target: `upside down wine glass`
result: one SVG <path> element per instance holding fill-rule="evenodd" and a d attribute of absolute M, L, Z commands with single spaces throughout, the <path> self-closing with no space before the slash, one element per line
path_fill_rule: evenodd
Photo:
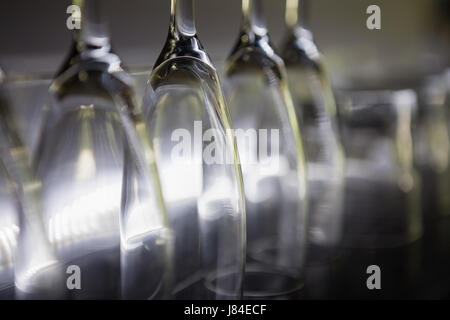
<path fill-rule="evenodd" d="M 122 68 L 120 59 L 110 51 L 110 42 L 101 19 L 100 0 L 73 1 L 81 7 L 81 30 L 76 33 L 70 56 L 52 83 L 49 91 L 51 103 L 46 115 L 44 128 L 35 156 L 35 166 L 41 182 L 42 214 L 46 232 L 64 272 L 71 274 L 78 271 L 81 275 L 81 282 L 69 279 L 60 284 L 61 298 L 78 299 L 155 298 L 163 296 L 166 264 L 168 260 L 168 250 L 167 227 L 157 181 L 156 172 L 151 161 L 151 149 L 142 149 L 138 134 L 142 126 L 134 107 L 130 78 Z"/>
<path fill-rule="evenodd" d="M 304 141 L 308 172 L 308 178 L 310 194 L 309 208 L 310 216 L 310 242 L 311 246 L 310 258 L 314 260 L 326 258 L 340 242 L 342 233 L 345 170 L 343 149 L 339 140 L 336 115 L 336 107 L 333 95 L 322 61 L 321 56 L 313 40 L 311 32 L 305 28 L 308 0 L 286 0 L 286 22 L 288 30 L 282 49 L 282 56 L 287 68 L 289 86 L 294 102 Z"/>
<path fill-rule="evenodd" d="M 2 95 L 0 103 L 0 253 L 0 299 L 22 299 L 26 298 L 43 299 L 54 298 L 56 290 L 52 289 L 56 279 L 48 277 L 49 273 L 44 270 L 55 270 L 59 267 L 56 258 L 49 243 L 46 238 L 39 210 L 39 184 L 34 178 L 29 165 L 28 151 L 19 134 L 10 108 L 9 99 Z"/>
<path fill-rule="evenodd" d="M 245 259 L 245 217 L 242 182 L 236 147 L 221 89 L 216 71 L 196 34 L 194 19 L 193 0 L 171 0 L 170 30 L 167 40 L 150 76 L 143 108 L 153 146 L 170 223 L 175 237 L 174 256 L 174 282 L 173 297 L 181 299 L 235 299 L 241 297 L 242 282 Z"/>
<path fill-rule="evenodd" d="M 227 80 L 225 84 L 227 99 L 239 149 L 244 180 L 247 214 L 247 260 L 244 293 L 247 298 L 262 297 L 285 297 L 298 294 L 304 283 L 304 266 L 307 243 L 307 178 L 303 147 L 293 103 L 287 86 L 285 65 L 271 45 L 263 16 L 262 0 L 243 0 L 243 21 L 239 39 L 227 63 L 226 72 Z"/>

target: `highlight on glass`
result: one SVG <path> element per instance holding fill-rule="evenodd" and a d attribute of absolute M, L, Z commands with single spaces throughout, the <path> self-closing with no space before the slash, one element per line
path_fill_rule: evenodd
<path fill-rule="evenodd" d="M 259 0 L 242 0 L 242 25 L 237 43 L 227 61 L 225 89 L 234 130 L 247 134 L 236 135 L 239 150 L 242 161 L 247 215 L 247 260 L 244 293 L 247 297 L 287 297 L 298 294 L 304 284 L 304 267 L 307 243 L 307 232 L 308 228 L 307 209 L 308 194 L 306 168 L 303 146 L 293 102 L 288 87 L 285 67 L 283 61 L 275 52 L 270 42 L 263 14 L 263 3 Z M 266 148 L 259 147 L 262 138 Z M 260 134 L 270 132 L 269 138 Z M 249 142 L 253 145 L 249 148 L 246 146 Z"/>
<path fill-rule="evenodd" d="M 161 185 L 174 238 L 174 285 L 172 296 L 177 299 L 237 299 L 242 297 L 242 284 L 244 275 L 246 240 L 244 199 L 240 164 L 234 137 L 216 70 L 198 38 L 194 18 L 194 0 L 171 0 L 171 8 L 169 33 L 165 44 L 149 78 L 143 106 L 144 114 L 155 153 L 155 158 L 161 178 Z"/>
<path fill-rule="evenodd" d="M 344 208 L 345 158 L 340 139 L 336 115 L 337 111 L 331 86 L 323 63 L 322 57 L 313 40 L 312 34 L 306 27 L 308 23 L 308 12 L 309 0 L 286 0 L 286 24 L 288 29 L 282 48 L 282 56 L 286 66 L 289 86 L 297 113 L 298 121 L 302 130 L 302 134 L 307 162 L 310 197 L 309 205 L 310 219 L 310 238 L 312 246 L 310 252 L 312 259 L 320 254 L 316 251 L 334 250 L 339 246 L 342 235 Z"/>
<path fill-rule="evenodd" d="M 57 299 L 87 299 L 150 298 L 159 296 L 165 276 L 164 269 L 168 263 L 168 242 L 163 208 L 157 182 L 153 183 L 150 179 L 157 179 L 155 170 L 148 170 L 146 176 L 136 178 L 135 172 L 143 173 L 144 168 L 150 169 L 151 164 L 145 165 L 137 137 L 134 100 L 129 75 L 122 69 L 120 59 L 110 49 L 111 45 L 102 20 L 100 0 L 74 1 L 81 7 L 81 30 L 74 33 L 74 41 L 70 55 L 49 87 L 49 103 L 40 140 L 33 159 L 40 190 L 40 208 L 46 235 L 51 245 L 60 268 L 53 269 L 43 266 L 29 264 L 29 268 L 43 268 L 47 278 L 61 279 L 52 287 Z M 82 272 L 81 283 L 73 283 L 82 290 L 74 290 L 67 284 L 65 272 Z M 128 185 L 136 180 L 146 178 L 146 182 L 135 188 Z M 124 190 L 126 195 L 122 197 L 122 184 L 125 179 Z M 123 177 L 124 169 L 128 174 L 127 179 Z M 26 293 L 39 297 L 34 291 Z"/>

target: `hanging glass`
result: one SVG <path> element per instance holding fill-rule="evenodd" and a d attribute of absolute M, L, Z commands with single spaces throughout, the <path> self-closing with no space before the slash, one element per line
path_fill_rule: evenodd
<path fill-rule="evenodd" d="M 244 293 L 246 297 L 285 297 L 298 294 L 304 283 L 304 267 L 307 242 L 308 221 L 307 216 L 307 178 L 303 147 L 293 103 L 287 85 L 286 71 L 283 61 L 275 52 L 270 42 L 263 15 L 262 0 L 243 0 L 243 21 L 238 41 L 227 62 L 225 88 L 240 155 L 244 180 L 247 214 L 247 260 Z"/>
<path fill-rule="evenodd" d="M 311 32 L 304 27 L 306 18 L 308 1 L 302 0 L 286 0 L 286 20 L 288 31 L 282 49 L 282 56 L 286 64 L 289 86 L 294 102 L 303 137 L 307 162 L 310 197 L 309 205 L 310 219 L 310 241 L 314 247 L 310 252 L 312 259 L 325 249 L 333 249 L 338 245 L 342 235 L 345 170 L 344 166 L 345 160 L 343 150 L 339 140 L 336 117 L 336 108 L 332 91 L 327 78 L 320 54 L 313 40 Z"/>
<path fill-rule="evenodd" d="M 173 296 L 178 299 L 235 299 L 241 297 L 242 283 L 245 258 L 245 216 L 241 173 L 234 139 L 216 70 L 197 37 L 194 16 L 193 0 L 172 0 L 169 32 L 167 40 L 150 76 L 143 107 L 159 171 L 169 219 L 175 240 L 174 253 L 174 285 Z"/>
<path fill-rule="evenodd" d="M 42 212 L 46 233 L 64 270 L 70 274 L 81 273 L 82 277 L 68 279 L 64 291 L 64 299 L 104 299 L 131 298 L 145 299 L 164 296 L 164 265 L 168 263 L 167 248 L 167 230 L 161 198 L 157 190 L 156 173 L 151 162 L 145 162 L 144 154 L 151 150 L 141 150 L 138 134 L 139 121 L 134 106 L 130 77 L 122 68 L 120 59 L 110 51 L 110 42 L 102 22 L 100 0 L 73 1 L 81 7 L 81 30 L 75 33 L 71 53 L 50 86 L 50 107 L 46 114 L 44 127 L 34 159 L 37 175 L 41 182 Z M 145 180 L 137 188 L 132 184 L 139 180 Z M 123 180 L 124 169 L 130 174 Z"/>

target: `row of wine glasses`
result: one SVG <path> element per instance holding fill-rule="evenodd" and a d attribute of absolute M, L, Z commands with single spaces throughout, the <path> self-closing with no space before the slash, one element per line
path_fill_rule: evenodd
<path fill-rule="evenodd" d="M 69 55 L 52 81 L 40 115 L 43 119 L 39 138 L 23 142 L 6 103 L 1 101 L 1 132 L 0 292 L 11 287 L 18 299 L 168 299 L 298 298 L 302 296 L 308 264 L 326 265 L 335 258 L 341 242 L 348 247 L 395 247 L 413 242 L 422 235 L 419 186 L 411 131 L 416 111 L 416 95 L 411 90 L 345 93 L 338 111 L 321 56 L 307 27 L 306 1 L 286 0 L 287 34 L 279 56 L 270 40 L 264 17 L 262 0 L 242 0 L 242 23 L 238 39 L 227 61 L 222 83 L 214 65 L 197 36 L 194 15 L 194 0 L 171 0 L 169 32 L 163 48 L 146 83 L 142 101 L 136 101 L 131 77 L 123 68 L 119 57 L 114 53 L 102 19 L 100 0 L 75 0 L 81 11 L 81 30 L 75 30 Z M 444 146 L 446 123 L 434 129 L 435 117 L 441 119 L 443 102 L 430 102 L 429 112 L 431 140 L 440 139 Z M 447 170 L 448 151 L 431 145 L 435 171 Z M 442 198 L 445 203 L 446 187 L 442 186 Z M 28 157 L 25 145 L 32 146 Z"/>
<path fill-rule="evenodd" d="M 70 54 L 50 85 L 48 103 L 44 109 L 42 133 L 32 153 L 32 177 L 38 193 L 33 225 L 47 241 L 43 246 L 53 262 L 41 269 L 28 262 L 31 248 L 19 246 L 19 253 L 26 261 L 16 261 L 16 270 L 23 270 L 23 278 L 16 271 L 16 296 L 83 299 L 90 298 L 141 298 L 173 296 L 179 298 L 238 298 L 244 291 L 247 296 L 275 296 L 293 292 L 301 288 L 307 239 L 307 184 L 303 148 L 294 108 L 287 86 L 283 63 L 270 46 L 262 17 L 261 1 L 243 1 L 242 41 L 231 56 L 227 76 L 229 95 L 239 99 L 229 101 L 238 128 L 275 129 L 282 131 L 280 169 L 272 172 L 259 163 L 242 166 L 245 179 L 243 183 L 239 157 L 230 119 L 216 70 L 196 35 L 192 0 L 172 0 L 168 38 L 147 84 L 142 110 L 136 109 L 129 77 L 122 69 L 120 60 L 111 50 L 110 42 L 102 24 L 99 0 L 76 1 L 82 10 L 80 31 L 74 31 Z M 181 127 L 194 136 L 199 122 L 202 132 L 215 129 L 214 143 L 229 163 L 208 163 L 204 158 L 205 144 L 196 147 L 180 162 L 173 158 L 173 133 Z M 66 290 L 61 272 L 73 266 L 83 271 L 82 290 Z M 268 89 L 265 119 L 252 119 L 260 101 L 245 101 L 264 93 Z M 270 73 L 265 70 L 267 62 L 272 64 Z M 172 288 L 170 294 L 165 291 L 169 284 Z M 248 103 L 248 110 L 238 108 Z"/>

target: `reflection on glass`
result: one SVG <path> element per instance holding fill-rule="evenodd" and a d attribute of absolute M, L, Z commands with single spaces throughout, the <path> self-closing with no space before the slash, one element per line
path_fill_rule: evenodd
<path fill-rule="evenodd" d="M 0 299 L 10 299 L 14 297 L 14 263 L 17 244 L 17 239 L 19 231 L 19 196 L 16 182 L 14 179 L 14 161 L 10 153 L 14 148 L 14 142 L 9 133 L 7 126 L 8 111 L 6 101 L 3 96 L 0 96 Z M 0 86 L 2 86 L 3 74 L 0 68 Z"/>
<path fill-rule="evenodd" d="M 355 247 L 376 247 L 381 248 L 392 247 L 410 243 L 419 238 L 422 233 L 422 221 L 420 207 L 420 182 L 413 161 L 413 148 L 411 128 L 411 122 L 417 106 L 417 96 L 411 89 L 401 91 L 365 91 L 345 93 L 340 104 L 343 120 L 343 136 L 345 151 L 347 155 L 347 181 L 346 230 L 344 238 L 344 246 Z"/>
<path fill-rule="evenodd" d="M 5 95 L 10 105 L 10 115 L 15 125 L 17 134 L 23 142 L 30 155 L 35 150 L 41 127 L 45 108 L 48 89 L 50 83 L 50 79 L 42 78 L 35 79 L 31 78 L 29 79 L 15 79 L 4 84 L 4 88 L 0 89 Z"/>
<path fill-rule="evenodd" d="M 41 184 L 38 180 L 36 180 L 29 170 L 22 166 L 21 181 L 19 185 L 19 201 L 20 205 L 19 216 L 19 233 L 15 263 L 15 299 L 60 299 L 64 297 L 65 280 L 64 271 L 51 244 L 48 240 L 42 218 L 42 209 L 40 200 Z"/>
<path fill-rule="evenodd" d="M 0 164 L 0 299 L 5 298 L 12 298 L 14 290 L 14 261 L 17 243 L 17 236 L 19 232 L 18 209 L 17 205 L 18 197 L 14 191 L 13 183 L 10 179 L 4 165 L 4 156 L 2 156 L 2 160 Z"/>
<path fill-rule="evenodd" d="M 121 119 L 127 134 L 127 144 L 125 144 L 125 163 L 122 196 L 121 221 L 120 225 L 121 239 L 121 293 L 123 299 L 169 299 L 172 281 L 172 235 L 169 229 L 153 154 L 145 125 L 140 115 L 135 115 L 132 122 L 125 118 Z"/>
<path fill-rule="evenodd" d="M 139 149 L 139 143 L 131 117 L 134 110 L 129 76 L 122 70 L 119 58 L 110 51 L 110 43 L 102 24 L 99 0 L 74 1 L 82 8 L 81 32 L 76 33 L 70 56 L 52 83 L 49 90 L 51 103 L 46 115 L 44 127 L 35 156 L 37 175 L 41 182 L 42 214 L 47 235 L 65 272 L 75 266 L 81 271 L 81 290 L 72 290 L 64 283 L 64 298 L 75 299 L 137 298 L 142 299 L 158 297 L 161 289 L 162 266 L 166 261 L 166 243 L 163 234 L 164 225 L 160 202 L 151 180 L 153 172 L 142 173 L 145 167 Z M 122 184 L 124 166 L 127 171 L 132 173 L 125 182 L 124 193 L 129 195 L 120 215 L 122 195 Z M 134 179 L 146 179 L 137 189 L 132 184 Z"/>
<path fill-rule="evenodd" d="M 196 35 L 192 0 L 172 0 L 169 36 L 150 77 L 144 101 L 144 111 L 154 149 L 169 218 L 175 239 L 174 258 L 174 297 L 180 299 L 235 299 L 241 296 L 242 280 L 245 258 L 245 216 L 241 175 L 236 148 L 216 71 Z"/>
<path fill-rule="evenodd" d="M 236 135 L 244 179 L 247 215 L 247 260 L 244 292 L 247 297 L 281 297 L 298 292 L 302 288 L 306 246 L 307 242 L 307 184 L 306 169 L 301 138 L 293 103 L 287 87 L 284 63 L 275 53 L 270 43 L 262 12 L 262 0 L 243 0 L 243 23 L 238 42 L 228 60 L 226 71 L 227 80 L 225 86 L 231 116 Z"/>
<path fill-rule="evenodd" d="M 56 278 L 50 278 L 48 270 L 54 270 L 58 268 L 57 261 L 45 236 L 41 218 L 39 214 L 39 199 L 38 195 L 39 185 L 32 177 L 29 165 L 27 149 L 20 138 L 7 99 L 2 96 L 0 104 L 0 151 L 1 155 L 0 164 L 0 197 L 1 201 L 0 216 L 0 240 L 1 251 L 0 258 L 0 297 L 11 299 L 37 298 L 44 299 L 58 297 L 54 293 L 58 292 Z M 39 291 L 39 296 L 33 295 Z"/>
<path fill-rule="evenodd" d="M 344 157 L 342 147 L 339 141 L 336 118 L 336 108 L 332 91 L 324 69 L 320 54 L 314 42 L 310 31 L 304 28 L 307 1 L 301 0 L 287 0 L 286 11 L 286 20 L 288 27 L 288 31 L 282 51 L 282 56 L 286 64 L 289 86 L 294 102 L 303 137 L 307 162 L 310 197 L 309 207 L 310 217 L 310 239 L 312 244 L 328 248 L 337 247 L 342 235 L 344 176 L 345 178 Z M 314 255 L 314 248 L 310 254 Z"/>

